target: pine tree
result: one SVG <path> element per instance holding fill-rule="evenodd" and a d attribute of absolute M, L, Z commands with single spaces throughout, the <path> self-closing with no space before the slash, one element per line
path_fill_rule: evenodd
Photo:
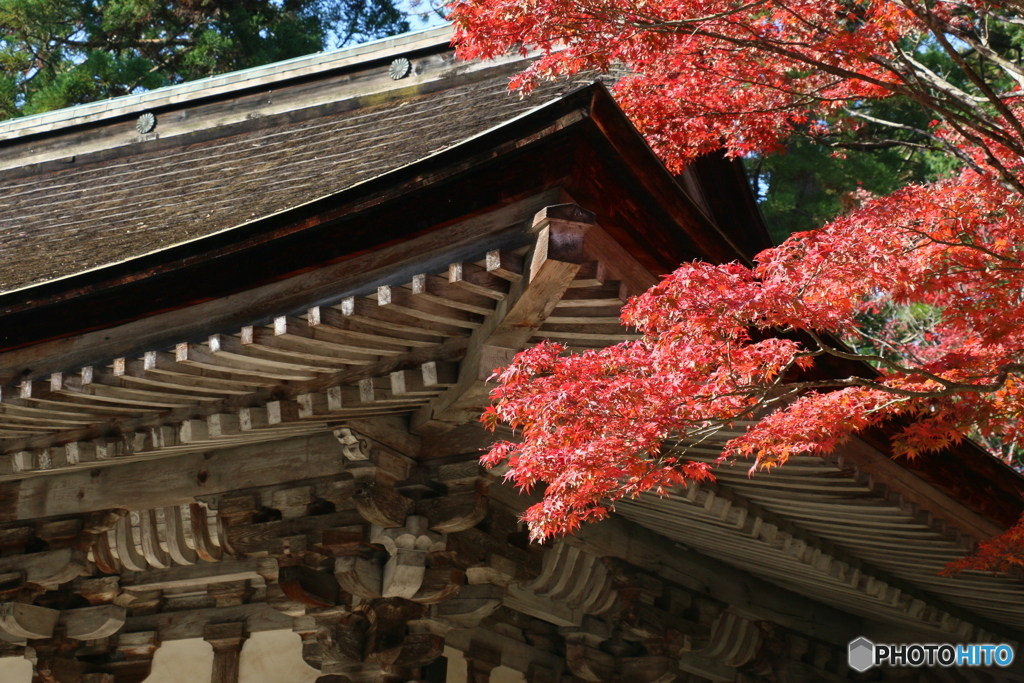
<path fill-rule="evenodd" d="M 382 37 L 409 30 L 404 13 L 390 0 L 171 0 L 1 0 L 0 5 L 0 119 L 26 115 L 137 92 L 316 52 L 329 45 L 336 46 Z"/>

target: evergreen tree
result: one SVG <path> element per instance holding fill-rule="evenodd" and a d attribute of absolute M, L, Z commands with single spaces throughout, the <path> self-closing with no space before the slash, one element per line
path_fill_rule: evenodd
<path fill-rule="evenodd" d="M 317 52 L 327 46 L 339 46 L 408 31 L 409 26 L 404 13 L 390 0 L 91 0 L 0 0 L 0 119 L 36 113 L 132 93 Z"/>
<path fill-rule="evenodd" d="M 867 99 L 850 103 L 846 112 L 832 118 L 827 127 L 807 125 L 797 128 L 783 146 L 775 151 L 749 156 L 743 160 L 758 198 L 762 214 L 775 242 L 780 243 L 793 233 L 816 229 L 855 206 L 857 193 L 862 190 L 877 195 L 887 195 L 908 184 L 930 182 L 948 176 L 960 168 L 960 160 L 935 147 L 929 137 L 930 113 L 908 98 L 898 96 L 880 100 Z M 970 87 L 947 53 L 932 44 L 912 46 L 922 64 L 934 72 L 944 74 L 954 87 Z M 839 117 L 864 117 L 854 130 L 838 124 Z M 964 58 L 974 61 L 978 56 L 968 51 Z"/>

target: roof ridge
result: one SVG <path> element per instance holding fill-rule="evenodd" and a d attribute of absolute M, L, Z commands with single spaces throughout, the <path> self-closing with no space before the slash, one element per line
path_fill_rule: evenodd
<path fill-rule="evenodd" d="M 390 56 L 450 43 L 453 31 L 451 24 L 409 32 L 345 48 L 321 52 L 242 70 L 230 72 L 165 87 L 143 93 L 122 96 L 0 122 L 0 142 L 27 135 L 43 133 L 70 126 L 91 123 L 114 117 L 169 105 L 179 105 L 200 98 L 223 95 L 247 89 L 361 64 Z"/>

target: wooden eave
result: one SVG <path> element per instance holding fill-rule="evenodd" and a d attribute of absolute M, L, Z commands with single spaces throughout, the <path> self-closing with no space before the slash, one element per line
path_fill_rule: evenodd
<path fill-rule="evenodd" d="M 703 210 L 680 189 L 615 104 L 603 86 L 594 83 L 511 122 L 436 155 L 322 199 L 209 236 L 86 273 L 0 295 L 0 328 L 7 344 L 0 377 L 10 386 L 34 376 L 45 380 L 49 374 L 183 342 L 200 342 L 213 332 L 228 331 L 246 324 L 265 324 L 276 315 L 302 313 L 309 307 L 339 298 L 335 287 L 308 277 L 325 267 L 368 258 L 374 251 L 435 233 L 443 243 L 444 228 L 553 187 L 595 212 L 598 223 L 653 275 L 669 272 L 677 263 L 697 258 L 718 262 L 735 259 L 747 261 L 770 242 L 754 210 L 746 213 L 746 228 L 734 226 L 738 206 L 751 207 L 752 196 L 736 165 L 717 159 L 704 160 L 694 172 L 711 198 Z M 1009 525 L 1021 515 L 1021 477 L 968 443 L 948 455 L 903 464 L 976 510 Z M 287 296 L 278 296 L 214 320 L 190 314 L 192 306 L 277 283 L 294 283 Z M 79 341 L 132 321 L 152 317 L 154 333 L 93 347 Z M 465 246 L 435 253 L 435 266 L 469 253 Z M 491 237 L 472 248 L 481 253 L 508 237 Z M 372 291 L 377 282 L 367 282 L 354 294 Z M 744 198 L 743 204 L 725 202 L 727 196 Z M 884 437 L 875 437 L 874 444 L 884 450 Z"/>
<path fill-rule="evenodd" d="M 687 197 L 639 137 L 602 85 L 596 84 L 577 91 L 516 120 L 431 157 L 324 198 L 208 236 L 104 267 L 0 295 L 0 343 L 3 351 L 125 323 L 138 318 L 247 290 L 367 253 L 392 243 L 438 230 L 451 222 L 505 203 L 507 199 L 561 183 L 588 197 L 637 258 L 657 272 L 667 272 L 682 261 L 700 258 L 716 261 L 744 258 L 761 247 L 736 252 L 705 214 Z M 572 163 L 563 152 L 575 149 Z M 729 189 L 743 192 L 740 182 Z"/>
<path fill-rule="evenodd" d="M 332 429 L 358 429 L 400 454 L 395 463 L 442 466 L 474 458 L 481 442 L 428 454 L 431 438 L 473 418 L 486 400 L 489 370 L 526 344 L 550 337 L 580 349 L 606 346 L 636 334 L 609 321 L 627 296 L 638 293 L 684 260 L 745 261 L 769 244 L 737 166 L 711 159 L 694 172 L 706 195 L 703 206 L 689 197 L 652 154 L 601 85 L 591 85 L 443 152 L 308 204 L 124 262 L 0 296 L 4 351 L 0 357 L 0 477 L 0 523 L 33 517 L 72 517 L 117 506 L 140 511 L 162 506 L 182 514 L 196 496 L 281 485 L 281 473 L 320 491 L 339 483 L 344 465 Z M 638 526 L 694 548 L 720 562 L 865 618 L 887 620 L 932 636 L 964 638 L 1017 637 L 1024 625 L 1016 611 L 1024 591 L 1014 578 L 968 575 L 965 584 L 913 575 L 915 562 L 934 569 L 1015 520 L 1021 509 L 1019 476 L 964 446 L 966 456 L 895 463 L 868 438 L 830 459 L 799 458 L 778 477 L 723 471 L 720 482 L 663 498 L 626 502 L 612 524 L 627 529 L 609 542 L 600 526 L 583 532 L 580 543 L 592 550 L 649 565 L 677 580 L 674 566 L 633 552 L 644 542 Z M 552 223 L 586 236 L 569 259 L 537 248 Z M 360 518 L 347 508 L 318 521 L 344 527 Z M 155 461 L 173 457 L 158 480 L 142 485 Z M 864 541 L 850 537 L 851 525 L 872 530 Z M 335 492 L 340 508 L 355 505 L 351 494 Z M 476 273 L 479 282 L 457 284 L 462 272 Z M 718 224 L 747 216 L 748 227 Z M 679 558 L 673 547 L 657 557 Z M 248 456 L 260 467 L 245 471 Z"/>

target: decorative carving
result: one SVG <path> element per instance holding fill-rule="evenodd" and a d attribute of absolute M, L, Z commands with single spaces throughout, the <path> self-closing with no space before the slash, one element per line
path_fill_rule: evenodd
<path fill-rule="evenodd" d="M 138 117 L 135 127 L 139 133 L 144 135 L 153 131 L 156 126 L 156 116 L 151 112 L 145 112 Z"/>
<path fill-rule="evenodd" d="M 444 639 L 433 633 L 411 633 L 410 623 L 424 616 L 424 607 L 400 598 L 371 600 L 352 612 L 319 614 L 311 617 L 313 624 L 301 627 L 304 636 L 303 658 L 325 674 L 340 676 L 334 680 L 358 683 L 377 683 L 385 671 L 400 678 L 387 680 L 408 680 L 402 672 L 425 666 L 441 655 Z"/>
<path fill-rule="evenodd" d="M 489 486 L 488 482 L 479 480 L 472 490 L 449 493 L 440 497 L 418 501 L 416 509 L 417 513 L 430 519 L 430 529 L 444 533 L 453 533 L 472 528 L 486 517 L 488 506 L 487 491 Z"/>
<path fill-rule="evenodd" d="M 446 536 L 428 530 L 429 522 L 424 516 L 408 516 L 405 521 L 405 526 L 398 528 L 388 528 L 374 527 L 371 533 L 372 542 L 383 546 L 390 556 L 383 568 L 381 593 L 384 598 L 398 597 L 411 599 L 416 595 L 423 583 L 427 568 L 427 553 L 444 550 Z"/>
<path fill-rule="evenodd" d="M 742 666 L 751 660 L 756 654 L 761 643 L 761 636 L 760 631 L 754 622 L 729 612 L 723 612 L 715 622 L 711 630 L 711 639 L 708 645 L 696 653 L 702 656 L 719 660 L 727 666 L 734 667 Z"/>
<path fill-rule="evenodd" d="M 122 567 L 131 571 L 142 571 L 152 568 L 167 568 L 178 565 L 193 565 L 201 559 L 210 562 L 218 562 L 223 556 L 221 546 L 214 542 L 207 508 L 200 504 L 185 506 L 173 506 L 155 510 L 140 510 L 121 517 L 110 531 L 97 534 L 92 543 L 93 556 L 100 569 L 108 573 L 119 573 Z"/>
<path fill-rule="evenodd" d="M 584 615 L 603 615 L 617 603 L 618 595 L 604 562 L 599 558 L 561 541 L 544 555 L 541 573 L 535 580 L 521 585 L 510 584 L 508 588 L 509 605 L 521 611 L 547 620 L 559 626 L 577 626 L 582 622 Z"/>
<path fill-rule="evenodd" d="M 16 579 L 16 575 L 22 577 L 25 584 L 34 586 L 33 590 L 41 589 L 46 590 L 54 589 L 74 579 L 91 573 L 91 564 L 88 560 L 86 552 L 72 547 L 0 558 L 0 577 L 7 576 L 5 583 Z"/>
<path fill-rule="evenodd" d="M 29 604 L 5 602 L 0 604 L 0 629 L 14 638 L 25 639 L 42 639 L 51 637 L 60 617 L 60 611 Z"/>
<path fill-rule="evenodd" d="M 469 629 L 477 627 L 481 621 L 491 615 L 502 603 L 504 592 L 500 586 L 485 584 L 463 586 L 456 596 L 436 606 L 433 613 L 439 618 L 456 626 Z"/>
<path fill-rule="evenodd" d="M 414 501 L 395 492 L 391 484 L 380 477 L 374 481 L 361 484 L 356 487 L 355 502 L 357 509 L 364 519 L 383 528 L 402 527 L 405 523 L 406 517 L 413 511 Z"/>
<path fill-rule="evenodd" d="M 111 604 L 121 592 L 119 576 L 108 576 L 92 579 L 84 579 L 81 584 L 80 593 L 85 598 L 93 605 Z"/>
<path fill-rule="evenodd" d="M 573 674 L 579 678 L 596 683 L 604 683 L 614 680 L 616 668 L 616 661 L 614 656 L 600 650 L 600 645 L 611 637 L 611 629 L 607 623 L 589 617 L 578 627 L 571 627 L 562 630 L 566 643 L 566 662 Z"/>
<path fill-rule="evenodd" d="M 580 627 L 560 629 L 566 640 L 566 661 L 569 668 L 577 678 L 598 683 L 673 683 L 678 675 L 678 664 L 673 658 L 660 654 L 644 653 L 645 647 L 638 642 L 632 643 L 621 638 L 621 633 L 614 631 L 609 623 L 587 616 Z M 657 643 L 652 641 L 651 646 L 657 649 Z"/>
<path fill-rule="evenodd" d="M 412 67 L 411 62 L 406 58 L 400 57 L 393 60 L 389 68 L 389 75 L 394 80 L 399 80 L 405 78 L 411 73 Z"/>
<path fill-rule="evenodd" d="M 362 598 L 378 598 L 382 597 L 383 572 L 381 563 L 371 558 L 367 558 L 356 555 L 338 557 L 335 562 L 335 576 L 343 590 Z"/>
<path fill-rule="evenodd" d="M 124 625 L 127 614 L 125 608 L 111 604 L 68 610 L 60 612 L 60 624 L 64 627 L 65 637 L 83 641 L 96 640 L 110 636 L 118 632 Z"/>
<path fill-rule="evenodd" d="M 347 461 L 365 461 L 369 459 L 370 455 L 370 450 L 367 441 L 356 432 L 348 428 L 343 427 L 333 430 L 333 434 L 341 445 L 343 450 L 343 455 Z"/>

